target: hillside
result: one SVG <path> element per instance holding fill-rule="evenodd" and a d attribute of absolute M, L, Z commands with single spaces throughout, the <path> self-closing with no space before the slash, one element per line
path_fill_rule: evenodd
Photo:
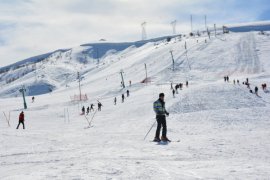
<path fill-rule="evenodd" d="M 6 72 L 1 75 L 0 108 L 6 114 L 11 113 L 10 120 L 11 127 L 7 126 L 4 115 L 0 115 L 0 140 L 2 147 L 0 151 L 0 179 L 156 179 L 267 179 L 270 175 L 269 111 L 270 103 L 269 91 L 264 91 L 260 88 L 262 83 L 270 84 L 270 35 L 256 32 L 244 32 L 240 33 L 219 34 L 208 39 L 205 34 L 199 37 L 173 37 L 169 42 L 164 38 L 115 50 L 100 51 L 100 59 L 93 55 L 93 47 L 89 44 L 63 51 L 54 52 L 33 67 L 25 67 Z M 144 137 L 156 119 L 152 107 L 160 92 L 164 92 L 167 110 L 171 113 L 167 118 L 168 136 L 173 142 L 166 144 L 161 144 L 150 142 L 154 137 L 155 126 L 144 141 Z M 28 108 L 25 112 L 26 122 L 26 129 L 16 130 L 18 116 L 23 107 L 22 98 L 18 90 L 24 84 L 26 88 Z M 91 128 L 86 128 L 94 113 L 92 112 L 86 117 L 80 115 L 81 107 L 94 103 L 96 110 L 98 101 L 103 103 L 102 111 L 95 113 Z M 79 94 L 77 72 L 81 74 L 82 94 L 87 94 L 88 100 L 83 102 L 73 101 L 72 97 Z M 182 88 L 174 99 L 169 85 L 189 81 L 189 86 Z M 255 86 L 259 86 L 259 96 L 249 93 L 249 89 L 243 84 L 248 77 L 253 91 Z M 125 102 L 121 104 L 121 95 L 130 89 L 130 97 L 126 97 Z M 121 87 L 120 70 L 123 70 L 126 89 Z M 18 79 L 6 84 L 5 79 L 20 75 Z M 145 78 L 145 63 L 147 67 L 148 83 L 141 83 Z M 229 75 L 230 83 L 224 83 L 223 77 Z M 34 103 L 31 102 L 31 96 L 39 93 Z M 170 51 L 172 51 L 175 63 L 174 69 Z M 240 80 L 240 84 L 233 84 L 233 79 Z M 114 97 L 117 97 L 117 105 L 113 104 Z"/>

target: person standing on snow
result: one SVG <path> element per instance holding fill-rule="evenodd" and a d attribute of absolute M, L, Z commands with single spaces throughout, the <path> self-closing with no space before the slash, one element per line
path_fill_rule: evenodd
<path fill-rule="evenodd" d="M 99 101 L 98 103 L 98 111 L 101 111 L 101 107 L 103 106 Z"/>
<path fill-rule="evenodd" d="M 114 104 L 115 106 L 117 102 L 117 98 L 115 96 L 114 100 Z"/>
<path fill-rule="evenodd" d="M 175 99 L 175 90 L 173 88 L 172 94 L 173 92 L 173 96 Z"/>
<path fill-rule="evenodd" d="M 95 104 L 91 104 L 90 109 L 91 112 L 93 110 L 94 112 L 94 107 L 93 109 L 94 105 Z"/>
<path fill-rule="evenodd" d="M 178 90 L 179 86 L 178 84 L 174 86 L 176 87 L 175 88 L 176 94 L 178 94 Z"/>
<path fill-rule="evenodd" d="M 258 97 L 258 87 L 256 85 L 255 89 L 255 93 Z"/>
<path fill-rule="evenodd" d="M 82 110 L 82 115 L 86 114 L 85 113 L 85 107 L 83 105 Z"/>
<path fill-rule="evenodd" d="M 188 87 L 189 83 L 190 82 L 186 81 L 186 87 Z"/>
<path fill-rule="evenodd" d="M 88 115 L 90 111 L 89 105 L 87 108 L 86 114 Z"/>
<path fill-rule="evenodd" d="M 124 103 L 124 102 L 125 97 L 123 93 L 122 95 L 122 103 Z"/>
<path fill-rule="evenodd" d="M 35 98 L 33 95 L 32 100 L 32 104 L 34 102 Z"/>
<path fill-rule="evenodd" d="M 130 93 L 129 89 L 128 91 L 127 89 L 127 97 L 129 97 Z"/>
<path fill-rule="evenodd" d="M 164 141 L 169 142 L 171 141 L 167 138 L 167 132 L 166 117 L 165 115 L 169 116 L 169 114 L 166 110 L 165 106 L 164 97 L 165 97 L 164 93 L 160 93 L 159 95 L 159 99 L 153 103 L 153 108 L 155 113 L 156 113 L 157 127 L 155 137 L 153 141 L 156 142 Z M 160 132 L 162 126 L 162 135 L 160 140 Z"/>
<path fill-rule="evenodd" d="M 21 123 L 23 125 L 23 129 L 25 129 L 24 120 L 24 112 L 22 111 L 19 116 L 19 122 L 16 129 L 18 129 Z"/>
<path fill-rule="evenodd" d="M 179 85 L 180 90 L 182 90 L 183 86 L 183 84 L 181 82 Z"/>

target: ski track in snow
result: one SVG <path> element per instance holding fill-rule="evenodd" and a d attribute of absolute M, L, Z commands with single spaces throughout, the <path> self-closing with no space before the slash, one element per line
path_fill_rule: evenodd
<path fill-rule="evenodd" d="M 270 38 L 253 33 L 233 33 L 209 40 L 206 44 L 203 37 L 199 38 L 199 44 L 194 38 L 187 39 L 188 49 L 188 61 L 184 48 L 184 41 L 161 43 L 157 46 L 149 43 L 139 48 L 130 48 L 122 52 L 106 57 L 106 64 L 100 66 L 92 65 L 87 66 L 83 74 L 82 87 L 83 92 L 89 94 L 89 101 L 78 104 L 69 100 L 77 91 L 77 81 L 69 81 L 69 88 L 61 87 L 66 82 L 59 82 L 66 66 L 73 72 L 71 65 L 64 64 L 64 68 L 55 60 L 55 66 L 44 65 L 41 73 L 48 73 L 48 81 L 58 84 L 59 89 L 52 93 L 36 96 L 35 103 L 30 103 L 31 96 L 27 98 L 29 108 L 25 112 L 25 121 L 26 129 L 16 130 L 17 120 L 22 105 L 21 97 L 0 99 L 0 110 L 6 112 L 11 112 L 10 128 L 8 128 L 4 116 L 0 113 L 0 179 L 149 179 L 268 179 L 270 175 L 270 123 L 269 119 L 270 93 L 265 93 L 260 89 L 259 94 L 261 99 L 250 92 L 242 83 L 248 76 L 250 80 L 252 90 L 256 84 L 260 88 L 260 84 L 265 82 L 269 84 L 270 54 Z M 181 141 L 164 144 L 148 142 L 154 138 L 155 126 L 144 142 L 143 137 L 155 120 L 152 108 L 154 102 L 161 91 L 165 93 L 166 106 L 171 115 L 167 118 L 168 132 L 168 137 L 174 141 Z M 85 129 L 88 124 L 84 116 L 79 116 L 81 105 L 88 106 L 94 102 L 97 109 L 97 99 L 103 103 L 102 111 L 97 113 L 92 123 L 92 127 Z M 175 83 L 182 82 L 190 80 L 189 87 L 184 87 L 173 99 L 170 87 L 171 80 Z M 122 90 L 120 86 L 119 69 L 124 69 L 126 81 L 132 80 L 132 86 Z M 140 84 L 144 77 L 144 63 L 147 63 L 152 82 L 146 85 Z M 176 62 L 175 72 L 172 72 L 170 50 L 173 50 Z M 129 88 L 131 95 L 122 104 L 120 97 Z M 63 108 L 68 108 L 70 122 L 65 118 Z M 224 75 L 230 75 L 230 83 L 223 82 Z M 241 85 L 232 84 L 232 79 L 240 79 Z M 118 104 L 113 106 L 113 99 L 116 95 Z M 4 92 L 15 84 L 5 88 L 0 92 Z M 88 115 L 89 121 L 92 117 L 93 112 Z M 31 77 L 24 77 L 29 82 Z M 190 62 L 191 70 L 187 67 Z M 61 73 L 57 72 L 61 68 Z"/>

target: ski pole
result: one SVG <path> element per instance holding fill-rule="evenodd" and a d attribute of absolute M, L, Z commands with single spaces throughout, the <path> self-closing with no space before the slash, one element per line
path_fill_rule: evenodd
<path fill-rule="evenodd" d="M 148 135 L 156 123 L 156 121 L 155 121 L 145 136 L 144 139 L 145 140 Z"/>
<path fill-rule="evenodd" d="M 94 118 L 96 113 L 97 113 L 98 109 L 97 111 L 97 108 L 93 115 L 89 123 L 89 126 L 91 126 L 91 124 Z"/>

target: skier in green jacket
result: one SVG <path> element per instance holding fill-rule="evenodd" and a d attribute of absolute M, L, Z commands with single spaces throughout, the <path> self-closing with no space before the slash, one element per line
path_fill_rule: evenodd
<path fill-rule="evenodd" d="M 163 141 L 170 142 L 169 138 L 168 140 L 166 133 L 167 134 L 166 117 L 165 115 L 169 116 L 169 113 L 166 111 L 164 99 L 165 96 L 164 93 L 160 93 L 159 95 L 159 99 L 158 100 L 154 102 L 153 107 L 156 114 L 156 119 L 158 124 L 157 125 L 156 135 L 155 136 L 154 141 L 157 142 Z M 162 135 L 160 140 L 160 132 L 162 126 Z"/>

